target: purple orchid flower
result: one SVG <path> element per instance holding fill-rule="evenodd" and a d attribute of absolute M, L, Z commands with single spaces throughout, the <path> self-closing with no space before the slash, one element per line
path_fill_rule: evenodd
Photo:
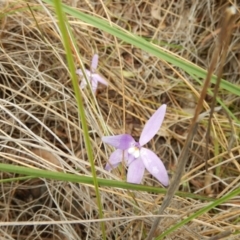
<path fill-rule="evenodd" d="M 95 94 L 98 86 L 98 84 L 99 82 L 107 86 L 108 84 L 106 80 L 98 74 L 97 75 L 96 71 L 98 64 L 98 55 L 96 54 L 95 53 L 92 59 L 91 66 L 91 70 L 89 70 L 85 69 L 86 76 L 91 85 L 92 89 L 92 90 Z M 83 73 L 81 69 L 79 69 L 75 72 L 80 76 L 83 77 L 82 81 L 80 85 L 81 90 L 82 89 L 86 87 L 87 83 L 85 78 L 84 77 Z"/>
<path fill-rule="evenodd" d="M 159 157 L 149 149 L 142 147 L 151 140 L 158 131 L 162 124 L 166 111 L 166 105 L 164 104 L 154 113 L 146 123 L 144 127 L 140 137 L 139 142 L 136 142 L 131 135 L 127 134 L 123 134 L 114 136 L 106 136 L 102 137 L 102 141 L 118 149 L 110 155 L 109 163 L 106 165 L 105 169 L 109 171 L 110 170 L 117 167 L 123 159 L 128 167 L 127 182 L 139 184 L 142 179 L 144 174 L 145 168 L 157 179 L 165 186 L 169 185 L 169 180 L 167 172 L 165 167 Z"/>

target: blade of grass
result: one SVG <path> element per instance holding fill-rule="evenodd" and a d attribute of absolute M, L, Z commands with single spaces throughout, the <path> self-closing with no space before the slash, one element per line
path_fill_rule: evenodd
<path fill-rule="evenodd" d="M 230 114 L 229 115 L 235 122 L 240 124 L 240 121 L 239 120 L 229 109 L 222 101 L 219 97 L 216 97 L 217 102 L 219 103 L 226 112 L 226 114 Z M 192 75 L 192 76 L 201 86 L 201 81 L 195 76 Z M 213 96 L 213 92 L 212 91 L 208 89 L 208 94 L 210 94 L 210 96 Z"/>
<path fill-rule="evenodd" d="M 93 185 L 94 181 L 93 182 L 93 177 L 88 176 L 84 176 L 66 173 L 49 171 L 50 170 L 42 170 L 19 166 L 11 164 L 6 164 L 0 163 L 0 171 L 3 172 L 15 173 L 17 174 L 26 175 L 30 178 L 43 178 L 62 181 L 75 183 L 79 183 Z M 154 193 L 158 193 L 165 194 L 167 189 L 157 187 L 153 187 L 149 186 L 132 184 L 120 181 L 112 180 L 97 178 L 98 185 L 102 187 L 112 187 L 129 190 L 140 191 L 144 191 Z M 182 192 L 179 191 L 175 194 L 181 197 L 201 200 L 208 201 L 212 201 L 215 199 L 195 194 Z M 7 182 L 3 178 L 0 182 Z M 11 182 L 15 179 L 11 178 Z"/>
<path fill-rule="evenodd" d="M 214 52 L 213 53 L 215 61 L 211 63 L 212 67 L 211 66 L 209 67 L 213 70 L 214 69 L 217 63 L 217 58 L 220 57 L 220 63 L 218 67 L 217 78 L 217 79 L 214 90 L 213 97 L 210 108 L 210 112 L 208 124 L 205 137 L 206 141 L 205 163 L 205 168 L 207 172 L 208 168 L 208 165 L 207 160 L 209 157 L 208 151 L 210 139 L 210 136 L 212 120 L 215 105 L 218 92 L 220 86 L 223 69 L 226 59 L 230 42 L 233 28 L 235 23 L 237 10 L 236 11 L 235 7 L 231 6 L 232 7 L 227 7 L 222 17 L 221 24 L 220 23 L 221 29 L 219 35 L 218 43 Z"/>
<path fill-rule="evenodd" d="M 1 178 L 0 183 L 8 183 L 6 182 L 13 183 L 11 182 L 26 180 L 34 178 L 31 176 L 24 176 L 22 177 L 18 177 L 12 178 L 2 179 Z"/>
<path fill-rule="evenodd" d="M 234 231 L 233 229 L 229 229 L 229 230 L 224 231 L 214 236 L 209 238 L 208 240 L 217 240 L 225 238 L 230 236 Z"/>
<path fill-rule="evenodd" d="M 192 121 L 192 122 L 189 128 L 187 139 L 182 150 L 178 159 L 178 163 L 176 168 L 177 170 L 169 187 L 166 196 L 165 196 L 162 204 L 158 212 L 158 215 L 161 215 L 164 211 L 169 205 L 175 193 L 178 188 L 181 177 L 186 165 L 188 152 L 189 151 L 189 147 L 195 133 L 196 132 L 199 119 L 198 118 L 203 106 L 203 103 L 207 93 L 207 91 L 211 81 L 211 77 L 214 69 L 215 64 L 217 60 L 217 54 L 213 54 L 213 57 L 205 80 L 201 92 L 200 97 L 198 101 Z M 146 239 L 151 240 L 154 235 L 157 228 L 160 222 L 161 218 L 157 217 L 154 221 L 154 222 Z M 220 79 L 218 79 L 218 83 L 220 83 Z"/>
<path fill-rule="evenodd" d="M 180 68 L 185 71 L 189 74 L 197 77 L 200 79 L 205 79 L 207 72 L 203 69 L 192 63 L 178 56 L 171 52 L 167 51 L 160 47 L 148 42 L 142 38 L 122 29 L 118 26 L 112 23 L 111 26 L 106 20 L 87 14 L 83 13 L 62 3 L 62 7 L 65 12 L 83 21 L 111 34 L 128 43 L 140 48 L 141 49 Z M 240 96 L 240 86 L 235 85 L 222 79 L 221 81 L 220 88 L 224 89 L 233 94 Z M 54 0 L 42 0 L 46 3 L 53 5 Z M 212 76 L 211 81 L 212 83 L 216 83 L 216 76 Z"/>
<path fill-rule="evenodd" d="M 100 219 L 104 219 L 101 201 L 101 198 L 98 186 L 98 184 L 95 167 L 94 163 L 94 159 L 89 136 L 88 132 L 88 128 L 83 105 L 82 97 L 80 94 L 77 77 L 75 72 L 76 70 L 73 57 L 72 55 L 71 46 L 69 39 L 69 37 L 66 25 L 67 20 L 65 14 L 62 10 L 62 5 L 61 1 L 54 1 L 56 14 L 58 18 L 59 22 L 58 21 L 59 27 L 61 32 L 67 59 L 68 65 L 70 72 L 73 86 L 75 95 L 77 102 L 79 114 L 81 121 L 85 143 L 87 151 L 88 158 L 90 162 L 91 166 L 91 173 L 92 173 L 95 190 L 99 212 L 99 215 Z M 105 223 L 101 221 L 102 239 L 106 239 Z"/>
<path fill-rule="evenodd" d="M 224 196 L 219 199 L 216 200 L 212 203 L 211 203 L 207 206 L 201 209 L 187 218 L 178 223 L 169 229 L 167 230 L 162 234 L 158 236 L 155 240 L 159 240 L 162 239 L 180 227 L 184 225 L 194 219 L 195 219 L 200 216 L 209 211 L 215 207 L 227 201 L 240 194 L 240 188 L 237 188 L 237 189 Z"/>
<path fill-rule="evenodd" d="M 171 201 L 175 194 L 179 186 L 183 172 L 185 168 L 188 157 L 189 147 L 195 134 L 197 130 L 198 124 L 198 118 L 200 111 L 202 107 L 202 103 L 204 98 L 204 94 L 207 89 L 205 84 L 204 92 L 203 90 L 200 97 L 200 101 L 198 102 L 192 122 L 189 128 L 188 135 L 186 141 L 178 159 L 178 163 L 176 167 L 177 170 L 174 175 L 173 178 L 162 203 L 158 211 L 158 215 L 161 215 L 168 206 L 170 205 Z M 156 217 L 153 223 L 146 239 L 146 240 L 150 240 L 152 239 L 159 224 L 161 220 L 161 217 Z"/>

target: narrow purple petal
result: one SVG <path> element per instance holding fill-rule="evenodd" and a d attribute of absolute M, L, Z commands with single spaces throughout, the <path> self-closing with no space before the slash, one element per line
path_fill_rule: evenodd
<path fill-rule="evenodd" d="M 76 70 L 76 73 L 81 76 L 83 76 L 83 73 L 81 69 L 77 69 L 79 70 Z M 88 77 L 91 76 L 91 72 L 87 69 L 84 69 L 86 74 Z"/>
<path fill-rule="evenodd" d="M 143 177 L 145 169 L 145 167 L 142 161 L 138 158 L 137 158 L 129 165 L 128 170 L 127 178 L 127 182 L 131 183 L 140 184 L 141 181 Z"/>
<path fill-rule="evenodd" d="M 98 64 L 98 55 L 96 54 L 94 54 L 92 59 L 91 66 L 91 71 L 94 73 L 96 71 Z"/>
<path fill-rule="evenodd" d="M 127 134 L 120 134 L 122 135 L 110 136 L 106 136 L 102 137 L 102 141 L 116 148 L 120 149 L 125 150 L 135 145 L 135 141 L 131 135 Z"/>
<path fill-rule="evenodd" d="M 91 77 L 91 73 L 88 69 L 84 69 L 85 71 L 86 76 L 89 78 Z M 82 71 L 83 70 L 79 69 L 75 71 L 77 72 L 76 73 L 80 76 L 84 76 Z"/>
<path fill-rule="evenodd" d="M 87 86 L 87 82 L 85 78 L 84 77 L 83 73 L 81 69 L 78 69 L 76 72 L 78 75 L 82 77 L 82 82 L 81 80 L 80 88 L 83 89 Z M 89 70 L 85 69 L 85 73 L 88 80 L 89 81 L 91 81 L 91 72 Z"/>
<path fill-rule="evenodd" d="M 160 182 L 165 186 L 168 186 L 169 182 L 169 179 L 168 174 L 165 167 L 162 162 L 155 153 L 150 150 L 145 148 L 141 148 L 140 151 L 140 157 L 147 170 Z"/>
<path fill-rule="evenodd" d="M 160 128 L 164 119 L 164 118 L 166 111 L 166 104 L 163 104 L 150 118 L 146 123 L 141 134 L 139 142 L 142 147 L 144 145 L 151 140 L 158 131 Z"/>
<path fill-rule="evenodd" d="M 80 87 L 82 89 L 84 89 L 86 87 L 87 83 L 85 79 L 84 78 L 81 82 Z"/>
<path fill-rule="evenodd" d="M 82 70 L 81 69 L 77 69 L 76 71 L 76 75 L 77 74 L 81 76 L 83 76 Z"/>
<path fill-rule="evenodd" d="M 108 84 L 108 82 L 102 77 L 98 74 L 92 74 L 92 79 L 94 79 L 94 80 L 103 84 L 107 86 Z"/>
<path fill-rule="evenodd" d="M 127 166 L 130 166 L 131 163 L 137 159 L 133 156 L 133 155 L 128 153 L 127 156 L 126 160 Z"/>
<path fill-rule="evenodd" d="M 93 93 L 97 93 L 96 92 L 98 85 L 98 81 L 96 81 L 96 79 L 92 77 L 92 89 Z"/>
<path fill-rule="evenodd" d="M 117 150 L 113 152 L 110 156 L 108 163 L 106 165 L 105 170 L 109 171 L 115 168 L 119 165 L 119 163 L 126 159 L 126 153 L 124 153 L 124 151 L 120 149 L 117 149 Z"/>

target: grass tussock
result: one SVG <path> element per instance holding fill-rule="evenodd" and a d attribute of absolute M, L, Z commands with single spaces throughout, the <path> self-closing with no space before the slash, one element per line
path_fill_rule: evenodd
<path fill-rule="evenodd" d="M 1 1 L 0 62 L 0 156 L 1 162 L 36 168 L 91 176 L 90 164 L 87 158 L 81 125 L 67 65 L 65 53 L 53 9 L 39 1 L 7 1 Z M 184 144 L 201 88 L 197 82 L 181 70 L 102 31 L 69 16 L 69 23 L 74 33 L 82 60 L 88 69 L 94 52 L 99 54 L 99 66 L 98 71 L 109 83 L 108 89 L 101 85 L 95 99 L 87 88 L 82 91 L 85 109 L 98 177 L 125 181 L 125 170 L 117 169 L 111 172 L 105 172 L 104 167 L 113 149 L 102 144 L 101 139 L 102 135 L 128 133 L 138 139 L 145 123 L 154 111 L 164 102 L 168 105 L 167 114 L 162 127 L 158 133 L 148 145 L 163 161 L 171 177 L 177 171 L 176 166 L 180 152 Z M 0 239 L 53 239 L 102 239 L 95 193 L 93 186 L 41 179 L 23 177 L 15 174 L 1 172 L 0 203 Z M 107 19 L 111 22 L 173 52 L 205 69 L 209 66 L 219 29 L 218 24 L 223 10 L 231 1 L 131 1 L 68 1 L 66 3 L 83 11 Z M 192 142 L 184 175 L 180 184 L 181 191 L 217 198 L 239 187 L 240 180 L 239 175 L 239 125 L 234 120 L 230 123 L 226 114 L 221 110 L 216 112 L 212 121 L 212 137 L 208 149 L 205 148 L 205 137 L 211 99 L 210 94 L 204 104 L 204 116 Z M 153 221 L 151 214 L 155 214 L 164 196 L 157 194 L 100 187 L 106 222 L 107 239 L 145 239 Z M 239 199 L 235 198 L 192 220 L 188 224 L 169 235 L 167 239 L 207 239 L 232 228 L 236 235 L 231 235 L 231 239 L 239 239 L 236 232 L 239 228 Z M 158 230 L 159 234 L 166 229 L 205 206 L 208 202 L 175 196 L 165 213 L 164 220 Z M 239 22 L 235 26 L 223 74 L 223 78 L 239 86 Z M 219 95 L 226 105 L 239 120 L 239 97 L 226 91 L 220 90 Z M 143 184 L 151 186 L 161 186 L 158 182 L 146 172 Z M 205 152 L 210 156 L 208 174 L 205 174 Z"/>

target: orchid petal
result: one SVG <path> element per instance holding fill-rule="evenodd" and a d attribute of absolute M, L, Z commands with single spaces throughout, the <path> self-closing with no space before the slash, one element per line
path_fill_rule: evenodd
<path fill-rule="evenodd" d="M 92 77 L 92 87 L 91 85 L 93 93 L 97 93 L 96 92 L 98 85 L 98 81 L 96 81 L 96 79 Z"/>
<path fill-rule="evenodd" d="M 139 184 L 141 181 L 143 177 L 145 169 L 145 167 L 142 161 L 138 158 L 139 159 L 136 159 L 129 165 L 128 170 L 127 178 L 127 182 L 132 183 Z"/>
<path fill-rule="evenodd" d="M 92 59 L 91 66 L 91 71 L 94 72 L 96 71 L 98 64 L 98 55 L 96 54 L 94 54 Z"/>
<path fill-rule="evenodd" d="M 94 79 L 94 80 L 103 84 L 107 86 L 108 84 L 108 82 L 102 77 L 98 74 L 92 74 L 92 79 Z"/>
<path fill-rule="evenodd" d="M 109 171 L 115 168 L 119 165 L 120 161 L 121 163 L 124 158 L 125 161 L 126 157 L 126 153 L 124 153 L 124 151 L 120 149 L 118 149 L 114 151 L 110 156 L 108 163 L 106 165 L 105 170 Z"/>
<path fill-rule="evenodd" d="M 77 74 L 81 76 L 83 75 L 82 72 L 82 70 L 81 69 L 77 69 L 76 71 L 76 75 Z"/>
<path fill-rule="evenodd" d="M 137 159 L 131 154 L 127 154 L 126 156 L 126 160 L 127 166 L 130 166 L 131 163 Z"/>
<path fill-rule="evenodd" d="M 131 135 L 127 134 L 120 134 L 122 135 L 110 136 L 106 136 L 102 137 L 102 141 L 116 148 L 120 149 L 125 150 L 135 145 L 135 141 Z"/>
<path fill-rule="evenodd" d="M 80 87 L 82 89 L 84 89 L 86 87 L 87 83 L 84 78 L 81 82 Z"/>
<path fill-rule="evenodd" d="M 87 69 L 84 69 L 86 76 L 89 77 L 91 76 L 91 72 Z M 84 76 L 82 71 L 83 70 L 79 69 L 75 71 L 77 72 L 76 73 L 80 76 Z"/>
<path fill-rule="evenodd" d="M 78 69 L 76 72 L 78 75 L 82 77 L 82 82 L 81 80 L 80 88 L 83 89 L 87 86 L 87 84 L 86 77 L 85 79 L 83 73 L 81 69 Z M 88 81 L 90 81 L 91 77 L 91 72 L 88 70 L 86 69 L 84 70 Z"/>
<path fill-rule="evenodd" d="M 141 148 L 140 151 L 140 157 L 147 170 L 160 182 L 165 186 L 168 186 L 169 182 L 169 179 L 168 174 L 164 165 L 162 162 L 155 153 L 150 150 L 145 148 Z"/>
<path fill-rule="evenodd" d="M 144 145 L 151 140 L 158 131 L 162 124 L 166 111 L 166 104 L 163 104 L 150 118 L 146 123 L 141 134 L 139 142 L 142 147 Z"/>

